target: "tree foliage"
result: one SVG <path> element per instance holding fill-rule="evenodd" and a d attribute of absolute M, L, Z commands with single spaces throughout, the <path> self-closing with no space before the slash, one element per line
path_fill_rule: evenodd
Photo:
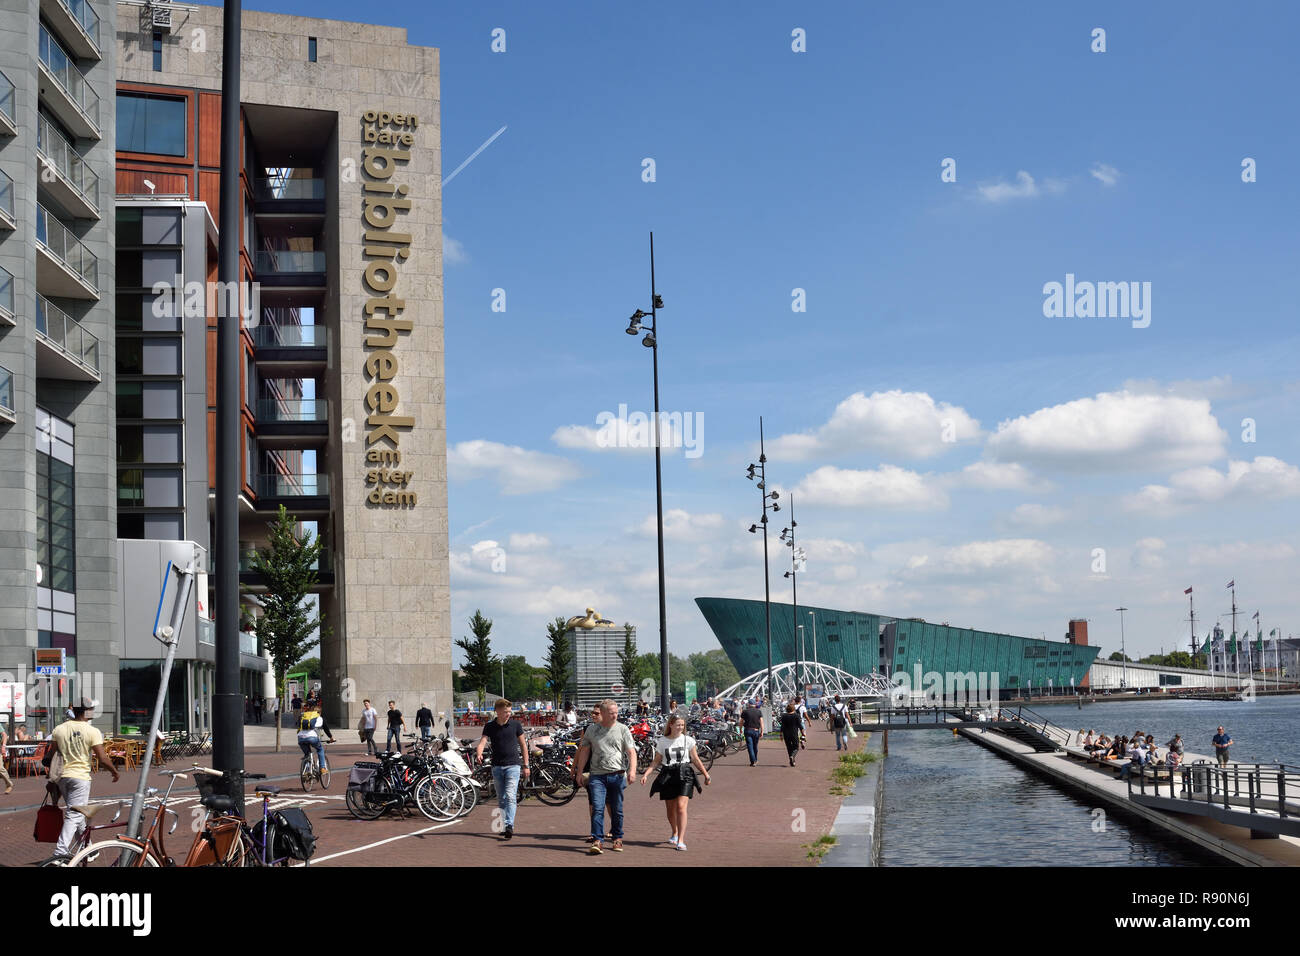
<path fill-rule="evenodd" d="M 617 653 L 619 663 L 620 681 L 624 687 L 624 693 L 635 697 L 639 692 L 639 660 L 633 626 L 629 623 L 625 623 L 625 639 L 623 649 Z"/>
<path fill-rule="evenodd" d="M 563 705 L 570 689 L 573 652 L 566 634 L 566 623 L 564 618 L 558 617 L 547 624 L 548 645 L 543 667 L 546 684 L 559 706 Z"/>
<path fill-rule="evenodd" d="M 500 659 L 492 654 L 490 636 L 493 621 L 482 616 L 481 610 L 477 609 L 468 622 L 473 637 L 458 639 L 455 643 L 465 654 L 465 663 L 462 668 L 465 686 L 479 694 L 480 700 L 484 699 L 489 687 L 493 686 L 492 677 L 497 673 L 501 663 Z"/>
<path fill-rule="evenodd" d="M 270 655 L 278 696 L 283 697 L 285 676 L 289 669 L 319 644 L 323 618 L 318 612 L 318 604 L 308 602 L 307 597 L 317 581 L 316 567 L 323 546 L 319 536 L 298 536 L 296 519 L 281 505 L 275 520 L 269 524 L 268 547 L 256 550 L 251 558 L 251 570 L 260 576 L 266 585 L 266 592 L 260 595 L 263 611 L 257 622 L 257 632 L 263 646 Z M 276 725 L 276 750 L 280 749 L 280 725 Z"/>

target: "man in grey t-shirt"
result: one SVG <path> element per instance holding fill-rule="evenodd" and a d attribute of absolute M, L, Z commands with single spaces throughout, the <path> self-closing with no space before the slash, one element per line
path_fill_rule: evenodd
<path fill-rule="evenodd" d="M 625 788 L 636 776 L 637 758 L 635 743 L 628 727 L 618 722 L 618 703 L 608 698 L 600 703 L 601 721 L 589 724 L 578 749 L 575 766 L 576 783 L 587 787 L 591 805 L 591 854 L 603 853 L 605 808 L 608 802 L 611 820 L 612 851 L 623 851 L 623 796 Z"/>

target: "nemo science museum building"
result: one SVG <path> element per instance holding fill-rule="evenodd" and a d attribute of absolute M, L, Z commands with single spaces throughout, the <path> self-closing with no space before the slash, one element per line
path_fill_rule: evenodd
<path fill-rule="evenodd" d="M 875 674 L 893 678 L 905 673 L 914 689 L 922 689 L 921 675 L 983 674 L 983 687 L 996 688 L 1000 697 L 1018 697 L 1031 690 L 1033 694 L 1071 693 L 1071 688 L 1087 688 L 1089 668 L 1100 649 L 1088 646 L 1086 620 L 1071 621 L 1064 641 L 1051 641 L 927 622 L 918 618 L 897 618 L 879 614 L 772 602 L 771 607 L 772 665 L 803 659 L 834 667 L 860 678 Z M 764 601 L 700 596 L 695 601 L 725 652 L 743 677 L 768 667 Z"/>

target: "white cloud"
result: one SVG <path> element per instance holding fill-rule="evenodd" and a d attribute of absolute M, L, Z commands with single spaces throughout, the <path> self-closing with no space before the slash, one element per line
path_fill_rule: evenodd
<path fill-rule="evenodd" d="M 1236 397 L 1244 393 L 1245 389 L 1241 386 L 1234 384 L 1229 374 L 1203 379 L 1189 379 L 1161 383 L 1148 379 L 1132 379 L 1125 382 L 1122 387 L 1124 391 L 1135 393 L 1167 395 L 1188 398 L 1215 399 Z"/>
<path fill-rule="evenodd" d="M 1015 508 L 1007 518 L 1009 524 L 1016 527 L 1031 528 L 1041 528 L 1060 523 L 1067 517 L 1067 512 L 1061 508 L 1032 503 L 1026 503 Z"/>
<path fill-rule="evenodd" d="M 628 413 L 625 405 L 620 407 L 620 413 L 602 412 L 598 415 L 596 427 L 573 424 L 559 427 L 551 435 L 552 441 L 563 448 L 591 451 L 620 450 L 645 451 L 654 447 L 653 414 L 635 411 Z M 688 452 L 697 449 L 702 439 L 702 417 L 663 412 L 661 416 L 662 430 L 660 439 L 662 449 L 686 448 Z"/>
<path fill-rule="evenodd" d="M 1162 553 L 1167 549 L 1166 542 L 1158 538 L 1144 538 L 1135 543 L 1132 558 L 1132 564 L 1136 567 L 1152 570 L 1159 569 L 1165 566 L 1165 559 Z"/>
<path fill-rule="evenodd" d="M 929 476 L 890 465 L 883 465 L 875 470 L 855 470 L 824 466 L 805 476 L 794 489 L 800 503 L 838 507 L 875 508 L 914 510 L 934 510 L 947 508 L 948 496 Z"/>
<path fill-rule="evenodd" d="M 1044 491 L 1050 488 L 1050 484 L 1035 477 L 1027 468 L 1017 463 L 1003 463 L 980 461 L 971 464 L 949 478 L 955 485 L 986 490 L 1014 490 L 1030 492 Z"/>
<path fill-rule="evenodd" d="M 1171 476 L 1168 486 L 1152 484 L 1126 499 L 1125 504 L 1130 511 L 1166 513 L 1191 505 L 1220 501 L 1231 498 L 1244 498 L 1258 501 L 1300 496 L 1300 469 L 1272 456 L 1258 456 L 1252 461 L 1229 461 L 1226 473 L 1210 467 L 1198 467 L 1179 472 Z"/>
<path fill-rule="evenodd" d="M 1209 400 L 1124 392 L 1104 393 L 1039 410 L 1029 415 L 1001 422 L 986 447 L 994 460 L 1028 462 L 1072 471 L 1141 470 L 1202 464 L 1222 456 L 1227 437 L 1212 414 Z"/>
<path fill-rule="evenodd" d="M 485 440 L 471 440 L 458 443 L 448 449 L 447 457 L 449 476 L 452 480 L 491 479 L 496 481 L 502 494 L 509 495 L 548 491 L 578 477 L 579 471 L 573 463 L 560 457 Z"/>
<path fill-rule="evenodd" d="M 1098 163 L 1091 168 L 1090 173 L 1093 177 L 1101 182 L 1104 186 L 1113 186 L 1119 177 L 1117 169 L 1111 165 Z"/>
<path fill-rule="evenodd" d="M 462 242 L 450 237 L 444 231 L 442 237 L 443 255 L 444 263 L 456 265 L 467 263 L 469 259 Z"/>
<path fill-rule="evenodd" d="M 990 185 L 982 185 L 977 188 L 982 198 L 990 202 L 999 202 L 1017 198 L 1031 198 L 1039 195 L 1039 189 L 1034 179 L 1026 170 L 1017 171 L 1015 184 L 1001 182 Z"/>
<path fill-rule="evenodd" d="M 509 550 L 524 552 L 544 550 L 550 548 L 551 541 L 545 536 L 531 533 L 511 533 L 508 544 Z"/>
<path fill-rule="evenodd" d="M 868 395 L 858 391 L 839 403 L 827 423 L 811 433 L 784 435 L 768 443 L 773 457 L 788 460 L 802 460 L 812 457 L 867 450 L 908 458 L 924 458 L 939 454 L 957 443 L 981 438 L 979 422 L 960 407 L 936 401 L 927 393 L 892 390 Z"/>
<path fill-rule="evenodd" d="M 722 528 L 724 523 L 723 515 L 715 513 L 693 515 L 682 509 L 670 509 L 664 512 L 664 539 L 689 540 L 698 539 L 713 531 Z M 641 536 L 657 536 L 657 520 L 655 515 L 648 515 L 636 530 Z"/>

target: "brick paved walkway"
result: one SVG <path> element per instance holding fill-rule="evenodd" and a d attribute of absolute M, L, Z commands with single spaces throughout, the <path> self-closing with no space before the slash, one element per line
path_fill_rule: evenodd
<path fill-rule="evenodd" d="M 810 865 L 803 846 L 829 830 L 841 799 L 830 794 L 829 771 L 836 761 L 832 734 L 814 729 L 796 768 L 787 766 L 783 744 L 769 737 L 761 743 L 759 764 L 751 769 L 743 752 L 716 761 L 712 770 L 713 784 L 691 802 L 685 854 L 663 843 L 669 834 L 663 803 L 638 783 L 628 789 L 625 804 L 625 853 L 589 857 L 583 839 L 589 831 L 587 801 L 581 792 L 567 807 L 548 807 L 530 798 L 518 808 L 515 838 L 506 844 L 492 829 L 495 801 L 480 805 L 468 816 L 450 824 L 436 824 L 419 814 L 403 819 L 389 814 L 377 821 L 354 820 L 342 804 L 348 766 L 365 757 L 359 745 L 341 738 L 328 752 L 336 775 L 330 790 L 303 794 L 297 780 L 298 752 L 250 751 L 245 758 L 249 770 L 287 778 L 273 782 L 284 789 L 280 802 L 306 808 L 319 840 L 314 866 L 371 866 L 584 865 L 599 866 L 692 865 L 777 866 Z M 15 792 L 0 800 L 0 865 L 26 865 L 47 857 L 54 847 L 31 841 L 34 807 L 41 799 L 43 779 L 16 780 Z M 130 798 L 134 775 L 114 786 L 107 774 L 97 775 L 93 799 Z M 178 785 L 175 805 L 185 823 L 196 801 L 193 789 L 182 791 Z M 185 851 L 182 826 L 167 844 L 173 856 Z M 170 769 L 183 769 L 192 759 L 169 763 Z M 151 786 L 167 781 L 153 774 Z M 210 766 L 210 756 L 199 761 Z"/>

